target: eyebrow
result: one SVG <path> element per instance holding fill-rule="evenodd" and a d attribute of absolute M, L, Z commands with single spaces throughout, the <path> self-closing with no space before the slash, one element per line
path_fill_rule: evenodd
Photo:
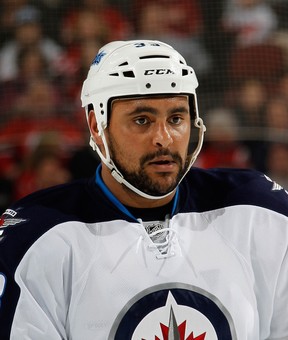
<path fill-rule="evenodd" d="M 140 114 L 144 112 L 146 112 L 150 113 L 154 115 L 157 115 L 157 109 L 156 109 L 153 107 L 144 105 L 140 105 L 142 106 L 139 106 L 134 110 L 129 113 L 129 115 L 135 115 Z M 170 115 L 176 113 L 181 113 L 188 114 L 189 112 L 189 110 L 184 106 L 177 106 L 179 107 L 175 107 L 168 111 L 169 116 Z"/>

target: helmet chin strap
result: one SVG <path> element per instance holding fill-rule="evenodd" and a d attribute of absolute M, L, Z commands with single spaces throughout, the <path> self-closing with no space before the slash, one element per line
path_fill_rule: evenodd
<path fill-rule="evenodd" d="M 140 190 L 127 181 L 121 173 L 117 168 L 110 156 L 108 145 L 105 136 L 104 132 L 102 129 L 99 132 L 103 142 L 106 155 L 105 157 L 98 146 L 91 135 L 90 139 L 89 143 L 93 150 L 97 152 L 101 160 L 107 167 L 110 171 L 114 179 L 119 183 L 124 185 L 132 191 L 142 197 L 148 199 L 152 200 L 156 200 L 168 197 L 170 195 L 175 192 L 176 188 L 164 195 L 157 196 L 153 196 L 146 193 Z M 204 132 L 207 130 L 201 118 L 197 118 L 194 123 L 195 127 L 199 128 L 199 135 L 197 147 L 191 156 L 187 169 L 180 180 L 176 187 L 178 186 L 192 166 L 201 150 L 203 144 L 204 136 Z"/>

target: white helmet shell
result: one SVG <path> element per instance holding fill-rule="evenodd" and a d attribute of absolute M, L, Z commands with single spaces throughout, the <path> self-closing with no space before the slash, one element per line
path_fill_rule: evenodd
<path fill-rule="evenodd" d="M 159 41 L 139 40 L 133 41 L 118 41 L 112 42 L 102 47 L 92 63 L 86 80 L 83 85 L 81 97 L 83 107 L 93 104 L 96 115 L 98 125 L 105 129 L 107 125 L 110 98 L 126 97 L 140 95 L 140 96 L 160 94 L 185 94 L 194 96 L 198 83 L 194 70 L 189 66 L 181 55 L 169 45 Z M 197 116 L 199 112 L 194 112 Z"/>
<path fill-rule="evenodd" d="M 129 41 L 115 41 L 107 44 L 101 48 L 92 63 L 87 78 L 84 82 L 81 95 L 82 105 L 86 110 L 87 119 L 91 103 L 95 113 L 99 135 L 101 136 L 105 149 L 105 157 L 91 137 L 90 144 L 94 150 L 96 150 L 104 164 L 111 170 L 111 173 L 119 183 L 122 183 L 141 196 L 151 199 L 157 199 L 168 196 L 170 193 L 163 196 L 151 196 L 140 191 L 125 180 L 115 165 L 110 157 L 109 149 L 103 131 L 108 126 L 109 114 L 112 100 L 118 98 L 125 98 L 141 96 L 166 95 L 188 95 L 190 102 L 190 113 L 194 119 L 194 124 L 199 130 L 199 141 L 195 151 L 191 156 L 190 167 L 196 158 L 202 146 L 205 127 L 198 113 L 196 94 L 196 90 L 198 82 L 193 68 L 187 65 L 185 59 L 173 48 L 169 45 L 160 41 L 146 40 L 133 40 Z"/>

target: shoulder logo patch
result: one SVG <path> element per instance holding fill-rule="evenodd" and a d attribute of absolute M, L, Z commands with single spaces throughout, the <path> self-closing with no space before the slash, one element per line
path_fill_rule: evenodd
<path fill-rule="evenodd" d="M 267 179 L 265 180 L 267 180 L 272 183 L 272 186 L 271 191 L 279 191 L 284 189 L 283 187 L 276 182 L 274 181 L 266 175 L 263 176 Z"/>
<path fill-rule="evenodd" d="M 16 218 L 6 218 L 2 216 L 0 219 L 0 229 L 6 227 L 10 226 L 14 226 L 15 225 L 26 221 L 26 219 Z"/>
<path fill-rule="evenodd" d="M 27 221 L 27 219 L 19 218 L 15 218 L 16 214 L 18 213 L 13 210 L 9 209 L 7 209 L 0 218 L 0 243 L 4 238 L 5 237 L 3 234 L 5 230 L 5 228 L 17 225 L 23 223 Z"/>

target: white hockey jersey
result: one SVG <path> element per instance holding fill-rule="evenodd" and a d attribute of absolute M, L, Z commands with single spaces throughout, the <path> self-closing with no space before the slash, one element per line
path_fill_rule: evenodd
<path fill-rule="evenodd" d="M 288 339 L 288 199 L 287 192 L 263 174 L 248 170 L 228 170 L 222 169 L 204 170 L 193 168 L 177 188 L 171 213 L 159 242 L 147 234 L 144 223 L 130 212 L 114 197 L 101 180 L 99 168 L 95 178 L 67 184 L 37 192 L 19 201 L 2 215 L 0 226 L 0 339 L 25 340 L 224 340 L 241 340 Z"/>

